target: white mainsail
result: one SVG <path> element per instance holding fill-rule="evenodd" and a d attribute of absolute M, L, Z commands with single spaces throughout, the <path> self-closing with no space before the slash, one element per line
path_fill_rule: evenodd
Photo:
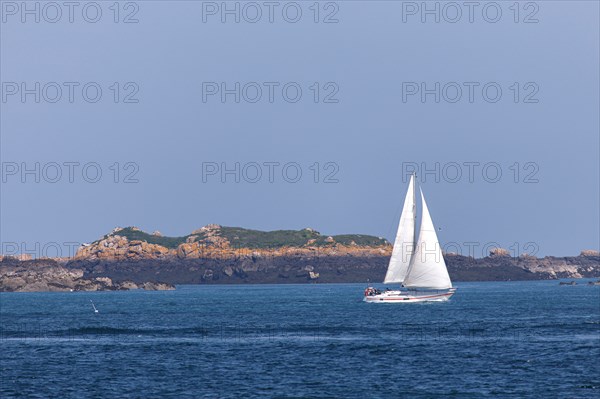
<path fill-rule="evenodd" d="M 414 251 L 416 207 L 415 200 L 415 189 L 414 174 L 410 179 L 408 190 L 406 195 L 402 212 L 389 264 L 385 278 L 383 283 L 403 283 L 405 279 L 410 263 L 412 255 Z"/>
<path fill-rule="evenodd" d="M 452 287 L 452 285 L 442 253 L 435 229 L 422 192 L 420 189 L 422 204 L 422 215 L 419 235 L 414 256 L 412 257 L 406 277 L 404 281 L 404 286 L 413 289 L 417 288 L 432 289 L 447 289 Z"/>

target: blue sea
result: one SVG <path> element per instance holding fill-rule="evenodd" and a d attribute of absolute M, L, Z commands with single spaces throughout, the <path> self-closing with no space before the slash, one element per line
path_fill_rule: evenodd
<path fill-rule="evenodd" d="M 83 292 L 61 293 L 0 293 L 0 398 L 10 398 L 340 398 L 596 398 L 600 397 L 600 286 L 587 286 L 582 279 L 577 286 L 559 286 L 558 281 L 457 283 L 458 291 L 449 302 L 422 304 L 368 304 L 362 302 L 363 284 L 178 286 L 176 291 Z M 94 314 L 90 299 L 100 311 Z"/>

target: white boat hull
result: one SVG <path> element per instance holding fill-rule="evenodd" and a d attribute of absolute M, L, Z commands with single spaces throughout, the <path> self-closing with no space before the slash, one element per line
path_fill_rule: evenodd
<path fill-rule="evenodd" d="M 449 300 L 456 290 L 455 288 L 442 291 L 432 291 L 428 292 L 424 291 L 386 291 L 376 294 L 365 295 L 363 301 L 371 303 L 406 303 L 429 302 L 443 302 Z"/>

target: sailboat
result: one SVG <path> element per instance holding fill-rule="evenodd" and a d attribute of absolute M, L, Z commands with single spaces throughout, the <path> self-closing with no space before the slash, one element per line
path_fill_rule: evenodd
<path fill-rule="evenodd" d="M 421 203 L 421 222 L 417 236 L 416 209 L 416 174 L 411 175 L 390 260 L 383 284 L 400 284 L 400 290 L 388 290 L 382 291 L 373 287 L 366 288 L 364 294 L 364 302 L 387 303 L 406 303 L 440 301 L 447 301 L 456 291 L 451 282 L 432 220 L 421 188 L 419 188 Z"/>

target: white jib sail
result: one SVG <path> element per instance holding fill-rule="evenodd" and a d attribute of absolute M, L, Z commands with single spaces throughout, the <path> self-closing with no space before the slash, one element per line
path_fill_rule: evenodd
<path fill-rule="evenodd" d="M 410 179 L 409 185 L 405 199 L 395 240 L 392 253 L 386 275 L 384 281 L 385 284 L 394 283 L 402 283 L 405 279 L 413 252 L 414 252 L 415 228 L 416 205 L 415 202 L 415 186 L 414 175 Z"/>
<path fill-rule="evenodd" d="M 408 288 L 439 289 L 444 289 L 451 288 L 452 285 L 442 253 L 435 229 L 422 192 L 421 190 L 422 210 L 422 215 L 419 236 L 414 256 L 412 258 L 411 263 L 404 284 Z"/>

